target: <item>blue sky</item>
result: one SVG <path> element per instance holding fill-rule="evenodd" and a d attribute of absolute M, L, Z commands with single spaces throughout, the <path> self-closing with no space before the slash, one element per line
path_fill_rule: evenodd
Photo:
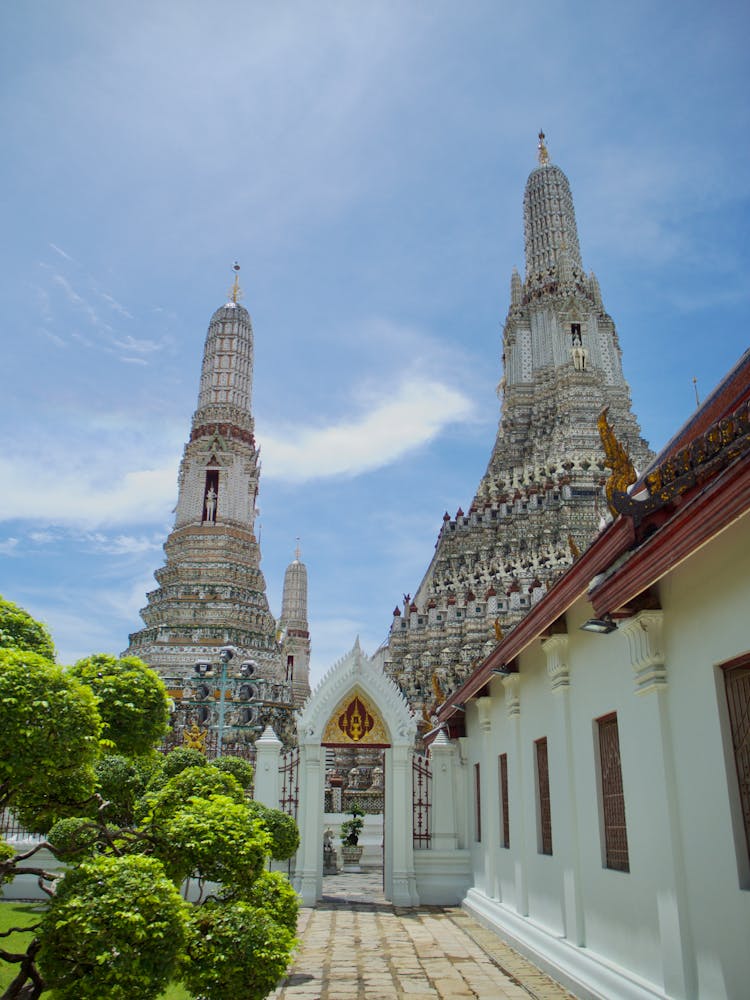
<path fill-rule="evenodd" d="M 97 650 L 120 652 L 135 629 L 172 523 L 177 467 L 196 401 L 203 343 L 210 314 L 226 299 L 236 258 L 255 333 L 254 411 L 263 464 L 259 502 L 263 564 L 272 610 L 279 614 L 282 576 L 299 536 L 309 575 L 314 677 L 350 648 L 357 634 L 371 653 L 386 636 L 395 603 L 417 587 L 431 556 L 443 513 L 469 504 L 488 460 L 499 419 L 500 337 L 514 264 L 523 272 L 522 197 L 540 126 L 573 187 L 584 266 L 598 275 L 606 307 L 617 324 L 636 414 L 651 445 L 658 449 L 694 408 L 693 376 L 704 396 L 748 347 L 748 7 L 742 3 L 465 2 L 193 2 L 189 0 L 120 3 L 40 0 L 0 8 L 0 217 L 3 446 L 0 455 L 0 591 L 49 623 L 63 663 Z"/>

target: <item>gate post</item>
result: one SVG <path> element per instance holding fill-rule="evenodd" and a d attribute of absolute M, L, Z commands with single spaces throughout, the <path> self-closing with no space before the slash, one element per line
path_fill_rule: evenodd
<path fill-rule="evenodd" d="M 264 805 L 275 809 L 279 809 L 279 767 L 282 744 L 269 724 L 255 743 L 256 753 L 254 787 L 254 799 Z"/>
<path fill-rule="evenodd" d="M 303 902 L 303 906 L 314 906 L 322 894 L 323 848 L 322 839 L 323 825 L 324 769 L 325 755 L 319 741 L 300 744 L 300 807 L 299 814 L 300 848 L 298 852 L 293 885 Z"/>
<path fill-rule="evenodd" d="M 413 790 L 412 785 L 412 763 L 413 751 L 411 741 L 395 744 L 386 756 L 387 771 L 386 776 L 386 792 L 389 805 L 386 806 L 386 823 L 388 827 L 386 851 L 390 843 L 392 860 L 390 888 L 386 877 L 386 896 L 394 905 L 409 907 L 420 905 L 416 884 L 412 829 Z"/>

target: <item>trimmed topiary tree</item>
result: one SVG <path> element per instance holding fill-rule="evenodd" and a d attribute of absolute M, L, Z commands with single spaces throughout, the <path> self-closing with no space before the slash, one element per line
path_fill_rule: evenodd
<path fill-rule="evenodd" d="M 186 904 L 156 859 L 132 855 L 123 857 L 99 857 L 82 863 L 66 875 L 42 920 L 38 963 L 47 985 L 53 988 L 58 1000 L 152 1000 L 161 993 L 172 977 L 186 938 Z"/>

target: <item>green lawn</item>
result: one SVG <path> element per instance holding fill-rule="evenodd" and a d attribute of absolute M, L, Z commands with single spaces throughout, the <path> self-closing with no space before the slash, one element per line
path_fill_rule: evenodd
<path fill-rule="evenodd" d="M 0 933 L 6 932 L 13 927 L 23 927 L 32 925 L 39 920 L 44 904 L 0 902 Z M 27 933 L 15 933 L 8 937 L 0 937 L 0 948 L 13 952 L 23 952 L 26 948 L 31 935 Z M 4 991 L 16 975 L 19 966 L 0 961 L 0 991 Z M 178 994 L 173 999 L 178 1000 Z"/>
<path fill-rule="evenodd" d="M 12 927 L 22 927 L 31 925 L 37 922 L 44 907 L 44 903 L 16 903 L 0 901 L 0 933 L 7 931 Z M 21 952 L 25 950 L 30 937 L 29 933 L 15 933 L 9 937 L 0 937 L 0 948 L 13 952 Z M 18 966 L 0 961 L 0 993 L 4 992 L 17 973 Z M 182 985 L 174 983 L 161 995 L 160 1000 L 191 1000 L 191 996 Z"/>

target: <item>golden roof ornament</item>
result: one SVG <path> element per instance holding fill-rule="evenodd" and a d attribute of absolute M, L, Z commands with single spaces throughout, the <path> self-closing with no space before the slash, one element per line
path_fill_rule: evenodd
<path fill-rule="evenodd" d="M 545 134 L 541 129 L 538 135 L 539 140 L 538 147 L 538 157 L 540 165 L 547 165 L 549 162 L 549 154 L 545 142 Z"/>
<path fill-rule="evenodd" d="M 231 302 L 237 304 L 242 297 L 242 291 L 239 284 L 239 277 L 240 265 L 236 260 L 233 267 L 235 274 L 233 286 L 230 290 Z"/>
<path fill-rule="evenodd" d="M 613 501 L 615 492 L 626 494 L 628 487 L 636 482 L 637 476 L 632 462 L 626 449 L 617 439 L 612 428 L 607 419 L 608 406 L 602 410 L 597 422 L 600 437 L 605 453 L 605 466 L 612 468 L 612 473 L 606 484 L 605 489 L 608 506 L 613 516 L 617 516 L 619 512 Z"/>

